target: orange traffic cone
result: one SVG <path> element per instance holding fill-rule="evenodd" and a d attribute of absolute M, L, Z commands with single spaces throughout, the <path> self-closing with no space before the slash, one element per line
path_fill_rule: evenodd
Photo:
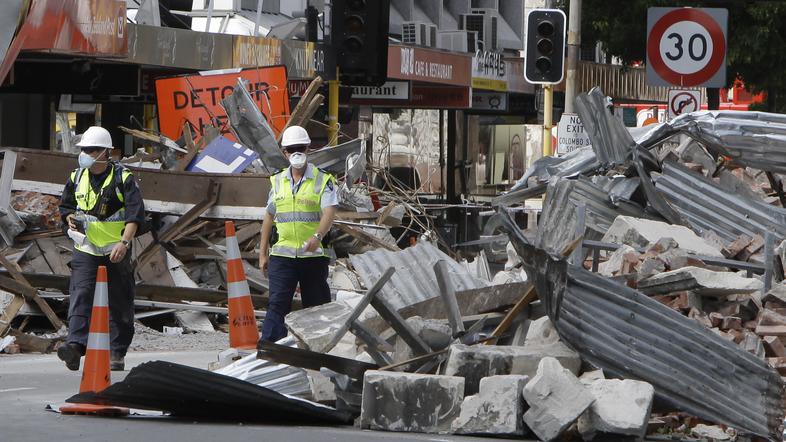
<path fill-rule="evenodd" d="M 248 283 L 245 274 L 238 244 L 235 234 L 235 227 L 233 221 L 225 221 L 226 234 L 227 264 L 227 273 L 230 347 L 240 349 L 256 349 L 259 333 L 255 316 Z"/>
<path fill-rule="evenodd" d="M 95 291 L 90 323 L 88 340 L 79 393 L 102 391 L 110 385 L 110 341 L 107 270 L 105 266 L 98 266 L 97 273 Z M 126 408 L 89 404 L 69 404 L 61 407 L 60 412 L 66 414 L 80 413 L 124 415 L 130 411 Z"/>

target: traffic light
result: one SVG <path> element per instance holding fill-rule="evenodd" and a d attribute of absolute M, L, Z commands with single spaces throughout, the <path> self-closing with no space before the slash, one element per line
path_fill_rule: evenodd
<path fill-rule="evenodd" d="M 379 86 L 383 84 L 387 77 L 388 32 L 389 22 L 390 0 L 332 0 L 331 17 L 331 42 L 337 53 L 337 62 L 340 72 L 341 83 L 355 85 L 370 85 Z"/>
<path fill-rule="evenodd" d="M 564 12 L 558 9 L 532 9 L 527 16 L 525 55 L 525 78 L 528 82 L 536 84 L 553 84 L 561 82 L 563 78 L 565 53 L 565 28 L 566 18 Z"/>

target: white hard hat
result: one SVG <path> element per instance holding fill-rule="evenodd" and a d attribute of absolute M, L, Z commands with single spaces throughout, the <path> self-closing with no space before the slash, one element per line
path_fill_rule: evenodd
<path fill-rule="evenodd" d="M 83 133 L 80 140 L 75 146 L 82 148 L 97 147 L 101 147 L 109 149 L 113 149 L 112 140 L 109 131 L 104 128 L 97 126 L 91 126 Z"/>
<path fill-rule="evenodd" d="M 282 149 L 290 146 L 301 145 L 307 145 L 311 144 L 311 140 L 307 132 L 303 127 L 299 126 L 291 126 L 284 130 L 282 137 L 281 145 Z"/>

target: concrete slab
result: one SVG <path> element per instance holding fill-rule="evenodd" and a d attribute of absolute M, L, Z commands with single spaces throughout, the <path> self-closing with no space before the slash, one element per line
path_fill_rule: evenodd
<path fill-rule="evenodd" d="M 433 433 L 447 433 L 451 431 L 451 425 L 454 419 L 459 416 L 464 395 L 464 379 L 460 377 L 391 372 L 373 370 L 365 372 L 360 420 L 361 427 L 376 430 Z"/>
<path fill-rule="evenodd" d="M 662 222 L 621 215 L 617 217 L 603 237 L 602 241 L 620 244 L 625 244 L 636 247 L 645 247 L 663 238 L 671 238 L 677 242 L 680 248 L 688 250 L 698 254 L 722 258 L 721 251 L 709 244 L 691 230 L 684 226 L 672 225 Z"/>

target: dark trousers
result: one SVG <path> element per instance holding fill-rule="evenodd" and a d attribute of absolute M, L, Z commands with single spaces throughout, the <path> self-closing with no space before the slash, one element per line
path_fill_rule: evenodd
<path fill-rule="evenodd" d="M 69 334 L 66 342 L 80 344 L 86 347 L 89 331 L 89 325 L 94 297 L 97 269 L 101 265 L 107 266 L 110 321 L 110 350 L 121 355 L 125 355 L 133 337 L 134 331 L 134 287 L 135 283 L 131 261 L 131 255 L 130 250 L 120 263 L 111 263 L 108 256 L 95 256 L 75 250 L 71 262 L 72 275 L 70 280 L 69 317 Z"/>
<path fill-rule="evenodd" d="M 269 285 L 269 303 L 262 329 L 262 336 L 260 340 L 274 342 L 288 335 L 284 322 L 284 318 L 291 310 L 291 306 L 295 290 L 298 283 L 300 284 L 302 302 L 304 308 L 321 305 L 331 301 L 330 289 L 327 282 L 329 258 L 325 257 L 309 258 L 288 258 L 271 255 L 268 267 Z"/>

